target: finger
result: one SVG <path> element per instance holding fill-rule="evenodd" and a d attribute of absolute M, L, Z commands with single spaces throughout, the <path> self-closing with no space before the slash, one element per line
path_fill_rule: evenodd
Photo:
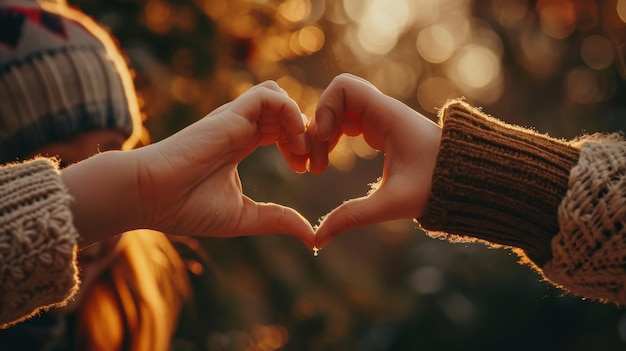
<path fill-rule="evenodd" d="M 329 146 L 327 142 L 310 142 L 309 147 L 309 172 L 313 174 L 319 174 L 323 172 L 328 166 L 329 162 L 329 152 L 330 154 Z"/>
<path fill-rule="evenodd" d="M 333 101 L 339 98 L 338 96 L 330 94 L 335 92 L 334 91 L 326 89 L 320 98 L 319 103 L 316 109 L 314 118 L 311 122 L 309 127 L 311 136 L 314 141 L 320 142 L 324 142 L 328 141 L 336 135 L 338 131 L 337 129 L 345 111 L 341 108 L 335 107 L 338 102 Z"/>
<path fill-rule="evenodd" d="M 365 133 L 364 124 L 367 123 L 369 129 L 378 134 L 384 134 L 384 130 L 390 129 L 388 122 L 391 116 L 389 109 L 395 105 L 395 101 L 389 101 L 389 97 L 383 94 L 369 82 L 361 78 L 347 74 L 343 74 L 336 77 L 321 95 L 316 111 L 313 131 L 311 132 L 313 140 L 324 141 L 329 140 L 334 134 L 341 133 L 351 136 L 356 136 Z M 379 145 L 369 145 L 378 149 Z"/>
<path fill-rule="evenodd" d="M 395 219 L 404 218 L 403 213 L 397 209 L 389 197 L 385 195 L 383 191 L 376 191 L 370 195 L 363 197 L 350 200 L 344 203 L 329 213 L 323 220 L 316 231 L 315 246 L 321 249 L 334 238 L 344 233 L 360 228 Z"/>
<path fill-rule="evenodd" d="M 233 112 L 243 116 L 253 122 L 258 122 L 263 118 L 277 118 L 280 125 L 286 134 L 296 135 L 304 133 L 305 129 L 305 125 L 302 120 L 302 114 L 296 102 L 280 91 L 280 87 L 278 91 L 272 88 L 272 84 L 268 82 L 266 85 L 258 85 L 250 89 L 233 101 L 230 107 Z"/>
<path fill-rule="evenodd" d="M 238 232 L 247 235 L 282 234 L 292 235 L 300 239 L 308 248 L 313 249 L 315 232 L 310 223 L 294 209 L 273 203 L 257 203 L 244 196 L 244 208 L 242 217 L 239 223 Z"/>
<path fill-rule="evenodd" d="M 300 155 L 292 153 L 288 150 L 284 149 L 282 144 L 277 144 L 278 148 L 281 152 L 285 160 L 289 166 L 294 172 L 299 173 L 304 173 L 308 170 L 309 154 L 304 155 Z"/>
<path fill-rule="evenodd" d="M 275 81 L 269 80 L 267 80 L 263 82 L 258 84 L 252 88 L 250 89 L 259 88 L 264 88 L 272 90 L 281 93 L 285 95 L 288 95 L 286 91 L 279 86 Z"/>
<path fill-rule="evenodd" d="M 307 123 L 307 119 L 305 115 L 301 114 L 303 132 L 297 134 L 283 133 L 284 135 L 276 142 L 281 150 L 294 155 L 295 156 L 306 156 L 305 159 L 308 158 L 309 149 L 308 144 L 306 137 L 305 131 L 305 127 Z"/>

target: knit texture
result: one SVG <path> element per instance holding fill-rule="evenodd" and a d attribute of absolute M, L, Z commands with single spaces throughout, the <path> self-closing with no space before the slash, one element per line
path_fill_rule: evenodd
<path fill-rule="evenodd" d="M 0 326 L 16 322 L 33 314 L 39 307 L 60 304 L 75 292 L 78 281 L 75 262 L 78 234 L 73 225 L 69 204 L 71 199 L 58 173 L 56 164 L 46 159 L 37 159 L 26 163 L 0 167 Z"/>
<path fill-rule="evenodd" d="M 53 6 L 51 1 L 38 4 L 35 0 L 0 0 L 0 163 L 15 161 L 33 153 L 40 148 L 55 142 L 66 140 L 86 132 L 99 129 L 116 129 L 128 137 L 140 129 L 141 117 L 129 70 L 123 57 L 110 35 L 88 17 L 66 6 Z"/>
<path fill-rule="evenodd" d="M 442 130 L 439 153 L 433 177 L 432 188 L 424 214 L 418 221 L 421 226 L 429 235 L 459 241 L 482 241 L 492 245 L 520 248 L 530 260 L 540 267 L 551 259 L 550 241 L 559 232 L 557 209 L 567 190 L 569 171 L 577 162 L 579 149 L 565 142 L 519 127 L 507 124 L 485 114 L 462 101 L 456 100 L 446 104 L 440 112 L 440 123 Z"/>
<path fill-rule="evenodd" d="M 569 189 L 558 209 L 558 218 L 561 230 L 552 240 L 553 259 L 543 267 L 544 275 L 553 282 L 578 295 L 585 297 L 612 301 L 626 305 L 626 142 L 612 139 L 599 142 L 590 142 L 583 145 L 578 164 L 572 169 L 569 181 Z"/>

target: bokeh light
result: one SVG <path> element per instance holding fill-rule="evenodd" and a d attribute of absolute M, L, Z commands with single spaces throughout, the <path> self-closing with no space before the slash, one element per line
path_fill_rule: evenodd
<path fill-rule="evenodd" d="M 593 69 L 600 70 L 608 68 L 613 63 L 614 57 L 614 49 L 610 41 L 603 36 L 597 35 L 592 35 L 585 38 L 581 44 L 580 52 L 582 59 L 587 66 Z"/>
<path fill-rule="evenodd" d="M 616 7 L 619 18 L 624 22 L 626 22 L 626 0 L 618 0 L 617 3 Z"/>
<path fill-rule="evenodd" d="M 419 54 L 427 61 L 431 63 L 441 63 L 449 59 L 456 50 L 454 36 L 446 27 L 439 25 L 432 25 L 421 30 L 417 37 L 417 43 L 416 43 Z"/>
<path fill-rule="evenodd" d="M 538 0 L 536 6 L 543 31 L 548 35 L 556 39 L 562 39 L 568 37 L 576 28 L 577 17 L 574 3 L 569 0 Z"/>
<path fill-rule="evenodd" d="M 134 69 L 148 128 L 157 142 L 267 79 L 276 81 L 298 105 L 307 118 L 313 118 L 321 93 L 336 75 L 346 72 L 361 76 L 387 94 L 434 121 L 441 106 L 449 99 L 461 98 L 499 118 L 565 139 L 584 133 L 625 130 L 626 93 L 626 0 L 201 0 L 70 0 L 102 20 L 119 38 Z M 626 318 L 621 310 L 568 296 L 546 284 L 533 270 L 519 266 L 510 251 L 488 249 L 481 245 L 452 244 L 423 236 L 417 224 L 406 218 L 354 230 L 336 238 L 316 256 L 292 237 L 279 235 L 228 240 L 202 239 L 209 263 L 198 266 L 199 259 L 186 263 L 198 282 L 199 303 L 180 331 L 192 333 L 205 350 L 235 351 L 294 350 L 501 350 L 573 349 L 623 350 L 626 346 Z M 342 137 L 329 157 L 330 165 L 321 175 L 295 174 L 274 147 L 257 148 L 238 168 L 244 193 L 255 201 L 279 203 L 296 209 L 313 224 L 345 200 L 366 195 L 381 176 L 386 156 L 370 147 L 363 137 Z M 185 344 L 177 349 L 191 349 Z"/>
<path fill-rule="evenodd" d="M 479 46 L 467 46 L 459 53 L 456 65 L 456 76 L 461 84 L 471 89 L 479 89 L 488 85 L 496 79 L 501 73 L 500 61 L 496 54 L 488 48 Z"/>
<path fill-rule="evenodd" d="M 311 11 L 311 3 L 307 0 L 287 0 L 279 5 L 277 11 L 279 19 L 284 19 L 290 22 L 298 22 L 302 21 L 308 17 Z"/>

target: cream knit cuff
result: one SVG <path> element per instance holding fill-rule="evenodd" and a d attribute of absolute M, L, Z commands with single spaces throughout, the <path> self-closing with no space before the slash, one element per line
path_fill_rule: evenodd
<path fill-rule="evenodd" d="M 61 180 L 55 163 L 47 159 L 40 158 L 32 161 L 0 167 L 0 326 L 5 326 L 28 317 L 42 308 L 61 304 L 75 292 L 78 283 L 76 263 L 76 246 L 78 234 L 73 224 L 69 205 L 71 198 Z"/>
<path fill-rule="evenodd" d="M 558 210 L 560 231 L 552 240 L 553 258 L 543 268 L 544 275 L 553 282 L 578 295 L 590 298 L 613 301 L 626 306 L 626 141 L 610 139 L 597 142 L 589 142 L 583 145 L 578 164 L 571 170 L 568 190 Z"/>

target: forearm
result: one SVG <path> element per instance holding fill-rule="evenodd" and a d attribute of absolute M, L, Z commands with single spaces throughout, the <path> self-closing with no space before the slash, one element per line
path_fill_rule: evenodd
<path fill-rule="evenodd" d="M 97 155 L 64 169 L 61 173 L 61 178 L 73 200 L 70 204 L 74 219 L 74 225 L 82 237 L 78 245 L 85 246 L 109 237 L 134 229 L 140 228 L 143 219 L 139 195 L 135 152 L 109 151 Z"/>

